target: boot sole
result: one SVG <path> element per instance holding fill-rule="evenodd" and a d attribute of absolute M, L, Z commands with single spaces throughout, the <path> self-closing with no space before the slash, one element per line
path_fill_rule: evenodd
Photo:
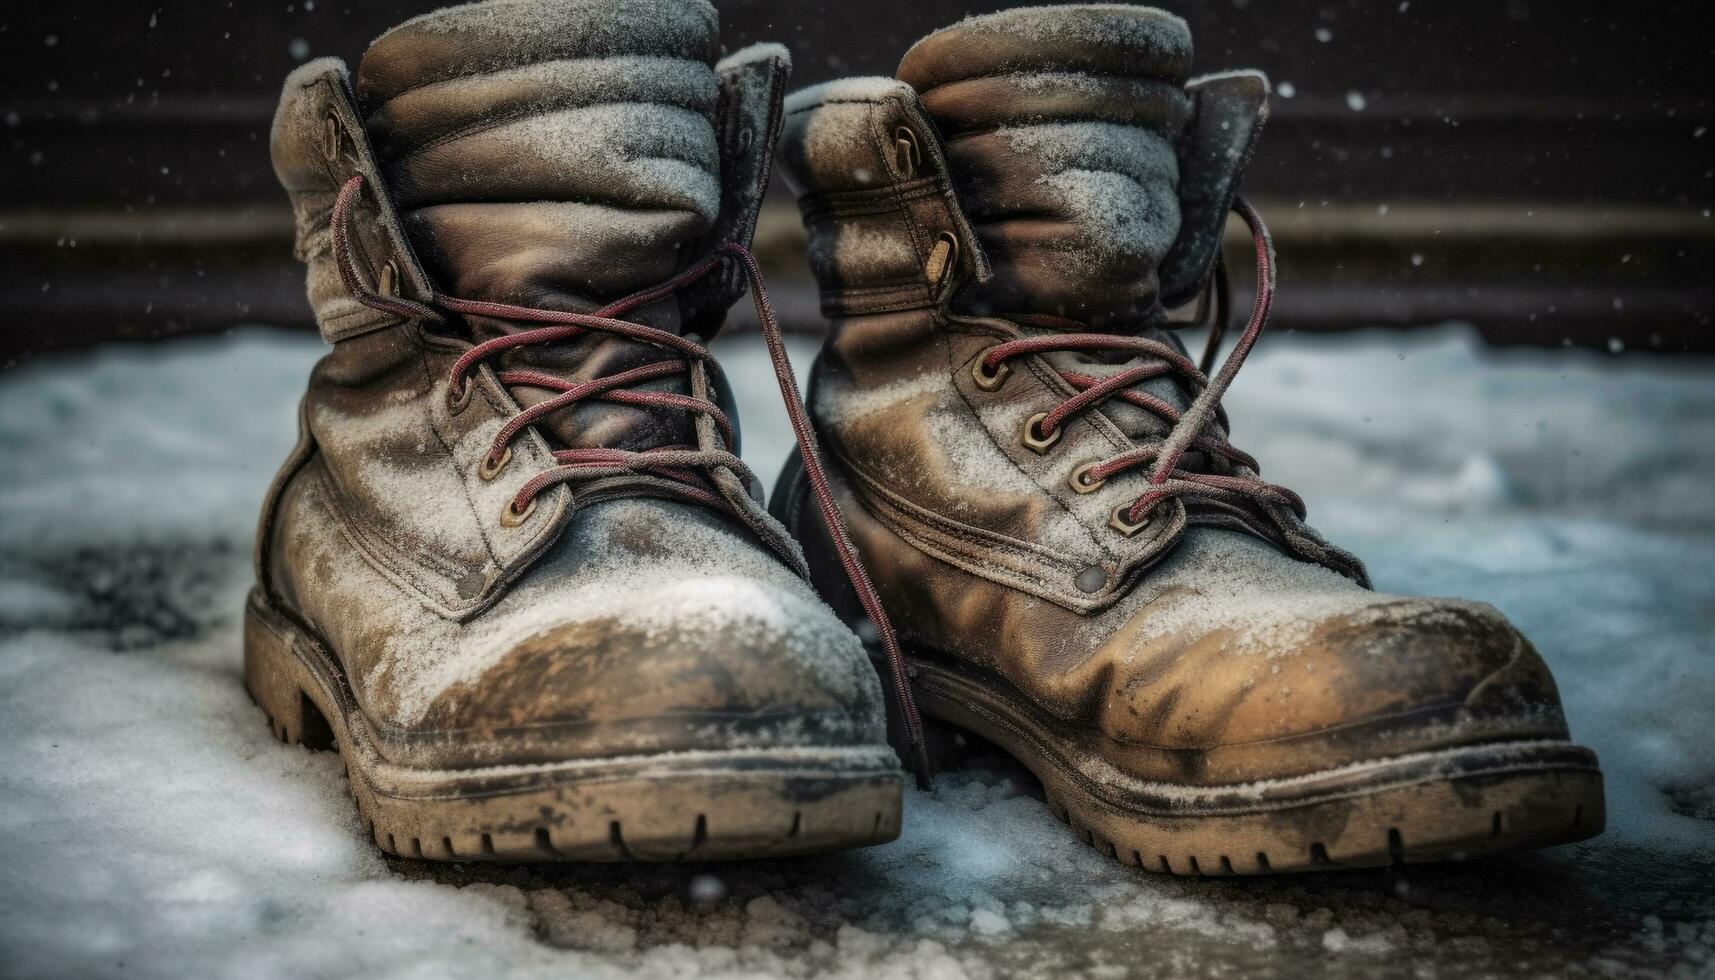
<path fill-rule="evenodd" d="M 1297 777 L 1220 788 L 1146 781 L 1122 774 L 1104 761 L 1098 749 L 1063 734 L 1066 728 L 996 681 L 980 680 L 940 663 L 912 658 L 914 689 L 923 712 L 986 738 L 1015 756 L 1043 782 L 1049 809 L 1089 845 L 1129 866 L 1176 875 L 1233 875 L 1315 871 L 1458 860 L 1490 853 L 1568 843 L 1597 835 L 1606 823 L 1603 784 L 1594 753 L 1566 741 L 1535 741 L 1479 745 L 1372 760 Z"/>
<path fill-rule="evenodd" d="M 247 691 L 267 715 L 272 733 L 286 743 L 339 751 L 345 763 L 349 789 L 371 838 L 384 853 L 423 860 L 512 862 L 701 861 L 811 854 L 884 843 L 899 836 L 903 777 L 890 747 L 680 752 L 546 764 L 427 771 L 390 763 L 381 754 L 339 666 L 324 642 L 253 592 L 246 607 L 244 660 Z"/>

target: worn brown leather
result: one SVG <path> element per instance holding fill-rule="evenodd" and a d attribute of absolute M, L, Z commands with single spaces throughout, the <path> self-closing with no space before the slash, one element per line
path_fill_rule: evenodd
<path fill-rule="evenodd" d="M 1055 332 L 1014 315 L 1054 312 L 1106 331 L 1179 342 L 1163 325 L 1163 298 L 1194 296 L 1207 282 L 1221 223 L 1263 115 L 1266 81 L 1248 72 L 1189 82 L 1190 38 L 1179 20 L 1155 10 L 1104 5 L 1017 10 L 964 21 L 913 46 L 895 79 L 844 79 L 788 98 L 782 169 L 801 203 L 831 333 L 813 371 L 809 404 L 832 461 L 832 480 L 854 539 L 895 623 L 920 657 L 962 672 L 1094 745 L 1124 775 L 1211 786 L 1301 774 L 1353 762 L 1449 746 L 1567 736 L 1553 680 L 1529 642 L 1485 604 L 1372 593 L 1360 563 L 1319 536 L 1287 508 L 1260 504 L 1247 510 L 1193 497 L 1163 502 L 1131 538 L 1109 527 L 1110 514 L 1145 490 L 1145 470 L 1119 474 L 1093 493 L 1075 493 L 1068 481 L 1075 466 L 1163 438 L 1164 421 L 1115 399 L 1068 420 L 1058 441 L 1040 455 L 1021 444 L 1025 422 L 1075 393 L 1064 371 L 1110 377 L 1136 360 L 1064 352 L 1018 358 L 996 391 L 976 384 L 972 366 L 998 342 Z M 790 469 L 774 509 L 802 538 L 818 586 L 851 611 L 822 529 Z M 1056 175 L 1083 170 L 1148 222 L 1120 242 Z M 1098 141 L 1044 147 L 1029 133 L 1095 122 Z M 1183 408 L 1189 395 L 1163 376 L 1138 386 Z M 1195 464 L 1243 476 L 1248 468 L 1204 458 Z"/>
<path fill-rule="evenodd" d="M 912 46 L 899 65 L 898 78 L 914 88 L 944 140 L 955 187 L 995 273 L 992 280 L 955 298 L 953 307 L 969 313 L 1052 313 L 1098 326 L 1111 321 L 1133 325 L 1158 320 L 1167 306 L 1185 302 L 1208 273 L 1229 203 L 1264 114 L 1266 83 L 1254 71 L 1210 76 L 1190 83 L 1191 39 L 1184 21 L 1158 10 L 1121 4 L 1020 10 L 967 20 L 931 34 Z"/>
<path fill-rule="evenodd" d="M 554 467 L 553 450 L 586 447 L 723 449 L 717 429 L 681 410 L 590 401 L 519 432 L 499 473 L 482 473 L 499 427 L 546 390 L 502 383 L 496 369 L 527 365 L 575 381 L 661 358 L 661 349 L 595 332 L 570 342 L 519 349 L 472 369 L 467 402 L 451 367 L 477 341 L 523 327 L 505 318 L 404 316 L 360 304 L 340 280 L 331 250 L 334 195 L 355 174 L 367 178 L 348 230 L 359 279 L 383 292 L 426 303 L 438 294 L 581 312 L 669 277 L 728 242 L 747 243 L 768 175 L 787 57 L 777 45 L 748 48 L 719 62 L 716 12 L 704 1 L 504 0 L 428 13 L 382 36 L 363 59 L 354 89 L 338 61 L 310 62 L 289 77 L 272 133 L 275 167 L 293 202 L 312 304 L 332 350 L 315 368 L 303 403 L 300 442 L 266 500 L 258 537 L 258 575 L 268 602 L 325 644 L 391 763 L 433 769 L 707 749 L 874 745 L 882 741 L 882 694 L 860 644 L 804 582 L 801 552 L 733 471 L 716 467 L 701 476 L 724 508 L 690 501 L 663 476 L 633 471 L 545 489 L 519 521 L 503 517 L 521 486 Z M 712 333 L 742 283 L 720 274 L 633 317 L 669 329 Z M 717 398 L 724 380 L 696 365 L 648 387 Z"/>
<path fill-rule="evenodd" d="M 354 91 L 384 179 L 415 249 L 444 291 L 461 297 L 543 308 L 584 311 L 667 279 L 712 240 L 724 202 L 720 139 L 731 158 L 747 127 L 722 120 L 722 87 L 713 64 L 719 53 L 715 12 L 705 4 L 545 4 L 501 1 L 448 8 L 407 21 L 375 40 L 357 68 Z M 635 448 L 692 442 L 685 413 L 607 404 L 574 406 L 543 426 L 560 446 Z M 576 380 L 636 367 L 657 357 L 658 351 L 626 339 L 595 334 L 567 344 L 511 351 L 496 363 L 507 370 L 535 368 Z M 665 301 L 635 319 L 676 330 L 698 312 Z M 518 329 L 515 324 L 474 316 L 468 326 L 478 339 Z M 511 392 L 525 406 L 552 396 L 551 391 L 519 384 Z"/>

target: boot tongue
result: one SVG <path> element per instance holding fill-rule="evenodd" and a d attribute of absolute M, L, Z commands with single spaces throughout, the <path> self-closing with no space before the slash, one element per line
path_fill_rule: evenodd
<path fill-rule="evenodd" d="M 494 0 L 434 11 L 406 22 L 374 41 L 357 68 L 356 94 L 388 188 L 419 258 L 442 291 L 460 298 L 584 312 L 671 277 L 714 223 L 720 207 L 720 160 L 714 122 L 719 21 L 704 0 Z M 548 421 L 551 437 L 564 445 L 633 448 L 683 440 L 690 429 L 681 415 L 593 401 Z M 658 348 L 593 333 L 565 345 L 520 348 L 497 359 L 496 367 L 540 369 L 576 381 L 666 358 Z M 676 306 L 666 301 L 631 318 L 676 329 Z M 517 324 L 472 317 L 473 341 L 520 329 Z M 554 393 L 523 387 L 513 392 L 526 405 Z"/>
<path fill-rule="evenodd" d="M 1160 320 L 1158 268 L 1181 229 L 1176 142 L 1193 114 L 1185 88 L 1191 57 L 1190 31 L 1181 19 L 1152 8 L 1109 4 L 1016 9 L 966 20 L 921 39 L 903 58 L 897 76 L 914 87 L 944 136 L 954 186 L 995 271 L 992 281 L 965 286 L 954 302 L 968 312 L 999 315 L 1038 313 L 1067 317 L 1100 329 L 1134 328 Z"/>

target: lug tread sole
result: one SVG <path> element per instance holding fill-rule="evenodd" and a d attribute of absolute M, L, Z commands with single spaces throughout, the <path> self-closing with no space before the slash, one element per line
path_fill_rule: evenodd
<path fill-rule="evenodd" d="M 899 836 L 903 785 L 896 758 L 884 744 L 869 750 L 708 751 L 540 766 L 406 773 L 379 758 L 337 666 L 315 639 L 253 595 L 246 612 L 245 673 L 247 691 L 265 713 L 273 735 L 284 743 L 340 752 L 362 825 L 380 851 L 402 858 L 449 862 L 524 862 L 709 861 L 811 854 L 885 843 Z"/>
<path fill-rule="evenodd" d="M 1011 753 L 1043 783 L 1048 810 L 1087 845 L 1121 863 L 1152 872 L 1186 876 L 1218 876 L 1310 872 L 1460 860 L 1486 854 L 1575 842 L 1601 833 L 1605 820 L 1602 777 L 1591 754 L 1567 743 L 1544 744 L 1537 750 L 1500 745 L 1466 747 L 1390 760 L 1330 773 L 1326 779 L 1285 780 L 1280 791 L 1252 787 L 1253 804 L 1183 806 L 1166 799 L 1129 798 L 1072 762 L 1087 751 L 1058 736 L 1056 726 L 1007 693 L 939 665 L 913 659 L 920 707 L 938 721 L 974 732 Z M 1166 787 L 1188 798 L 1200 788 Z"/>

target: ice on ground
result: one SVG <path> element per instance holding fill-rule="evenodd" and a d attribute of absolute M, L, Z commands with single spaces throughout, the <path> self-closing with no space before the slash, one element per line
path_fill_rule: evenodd
<path fill-rule="evenodd" d="M 929 794 L 909 792 L 903 838 L 885 847 L 814 859 L 696 867 L 449 867 L 382 859 L 363 838 L 335 756 L 277 744 L 240 687 L 238 622 L 257 502 L 293 437 L 296 401 L 318 343 L 264 331 L 41 360 L 0 378 L 0 976 L 705 976 L 880 977 L 1373 975 L 1709 976 L 1715 968 L 1715 651 L 1710 640 L 1715 604 L 1715 362 L 1555 352 L 1491 353 L 1453 328 L 1419 334 L 1267 338 L 1229 397 L 1237 444 L 1262 458 L 1265 474 L 1306 494 L 1315 524 L 1366 557 L 1382 589 L 1468 596 L 1495 603 L 1533 637 L 1559 678 L 1577 736 L 1600 752 L 1609 779 L 1610 832 L 1587 844 L 1460 865 L 1274 879 L 1183 880 L 1136 873 L 1085 846 L 1049 816 L 1028 773 L 980 745 Z M 777 471 L 790 439 L 762 348 L 754 336 L 728 336 L 715 345 L 741 397 L 748 459 L 764 475 Z"/>

